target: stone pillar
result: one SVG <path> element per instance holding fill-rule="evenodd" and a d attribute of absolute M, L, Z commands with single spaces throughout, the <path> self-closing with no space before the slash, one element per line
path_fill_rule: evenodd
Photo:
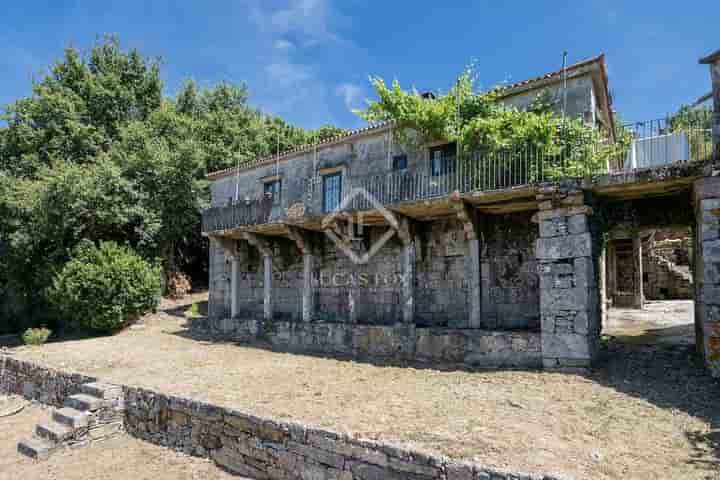
<path fill-rule="evenodd" d="M 240 259 L 236 252 L 231 258 L 231 280 L 230 285 L 231 307 L 231 318 L 238 316 L 239 310 L 239 291 Z"/>
<path fill-rule="evenodd" d="M 315 315 L 315 284 L 313 280 L 313 274 L 316 260 L 315 256 L 313 239 L 310 232 L 304 230 L 293 226 L 287 226 L 288 230 L 288 235 L 295 243 L 303 258 L 303 281 L 302 304 L 302 320 L 306 322 L 312 321 Z"/>
<path fill-rule="evenodd" d="M 273 277 L 273 272 L 272 268 L 273 262 L 273 254 L 271 244 L 265 239 L 255 234 L 248 232 L 244 232 L 243 237 L 252 245 L 258 249 L 263 258 L 263 271 L 264 275 L 263 288 L 263 316 L 264 320 L 269 321 L 273 319 L 272 289 Z"/>
<path fill-rule="evenodd" d="M 413 240 L 403 246 L 403 266 L 402 270 L 403 274 L 402 285 L 403 323 L 410 324 L 414 324 L 415 318 L 415 276 L 416 246 Z"/>
<path fill-rule="evenodd" d="M 468 240 L 468 260 L 470 264 L 469 292 L 470 298 L 470 305 L 469 328 L 481 328 L 482 306 L 480 264 L 480 240 L 477 238 L 472 238 Z"/>
<path fill-rule="evenodd" d="M 614 304 L 614 300 L 616 291 L 617 280 L 616 267 L 616 253 L 614 244 L 612 240 L 607 240 L 607 247 L 606 259 L 607 263 L 607 271 L 606 275 L 607 279 L 607 298 L 609 306 Z"/>
<path fill-rule="evenodd" d="M 468 248 L 467 257 L 469 272 L 468 282 L 469 308 L 469 328 L 481 328 L 482 312 L 481 269 L 480 261 L 481 255 L 481 232 L 476 210 L 472 207 L 461 200 L 457 191 L 451 198 L 458 218 L 463 225 Z"/>
<path fill-rule="evenodd" d="M 593 210 L 584 204 L 582 192 L 566 193 L 549 190 L 538 195 L 540 211 L 533 218 L 539 225 L 539 237 L 536 242 L 536 255 L 539 265 L 540 293 L 541 336 L 543 364 L 546 369 L 572 369 L 589 367 L 594 359 L 597 350 L 600 328 L 599 290 L 596 277 L 595 252 L 597 244 L 593 242 L 589 226 L 589 218 Z"/>
<path fill-rule="evenodd" d="M 272 289 L 273 275 L 272 266 L 273 264 L 272 259 L 272 255 L 268 254 L 263 254 L 264 277 L 263 288 L 264 286 L 263 293 L 263 319 L 270 322 L 273 318 Z"/>
<path fill-rule="evenodd" d="M 357 317 L 357 302 L 359 294 L 357 290 L 357 284 L 355 276 L 353 275 L 350 280 L 350 285 L 348 289 L 348 321 L 352 324 L 356 324 L 358 320 Z"/>
<path fill-rule="evenodd" d="M 706 177 L 695 182 L 694 187 L 695 214 L 696 218 L 694 260 L 695 314 L 696 346 L 712 376 L 720 377 L 720 177 Z"/>
<path fill-rule="evenodd" d="M 710 55 L 700 60 L 700 64 L 708 64 L 710 68 L 712 87 L 714 111 L 713 137 L 715 160 L 720 162 L 720 49 Z"/>
<path fill-rule="evenodd" d="M 642 259 L 643 255 L 642 240 L 640 231 L 634 234 L 632 241 L 633 243 L 633 269 L 634 267 L 633 276 L 633 307 L 635 308 L 642 309 L 644 304 L 643 281 L 643 263 Z"/>

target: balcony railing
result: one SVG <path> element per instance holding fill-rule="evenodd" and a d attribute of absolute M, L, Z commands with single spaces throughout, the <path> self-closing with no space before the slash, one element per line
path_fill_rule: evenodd
<path fill-rule="evenodd" d="M 202 232 L 214 232 L 236 228 L 240 226 L 255 225 L 264 224 L 270 222 L 273 209 L 272 199 L 264 194 L 262 197 L 254 199 L 245 199 L 222 206 L 217 206 L 206 209 L 202 213 Z"/>
<path fill-rule="evenodd" d="M 530 146 L 508 150 L 465 153 L 457 157 L 444 158 L 443 168 L 432 173 L 428 167 L 361 176 L 350 176 L 343 179 L 342 196 L 360 188 L 370 195 L 355 195 L 342 209 L 349 211 L 367 210 L 375 208 L 370 198 L 383 205 L 425 200 L 446 196 L 456 191 L 463 194 L 494 191 L 532 185 L 537 183 L 652 167 L 656 167 L 681 162 L 706 161 L 712 159 L 713 149 L 711 128 L 712 114 L 700 111 L 684 116 L 627 124 L 617 129 L 617 142 L 611 145 L 584 144 L 580 142 L 560 149 L 537 148 Z M 286 213 L 272 207 L 272 198 L 262 197 L 225 206 L 212 208 L 203 212 L 203 232 L 209 232 L 282 220 Z M 303 196 L 297 198 L 297 203 L 302 203 L 304 215 L 322 215 L 327 213 L 322 210 L 322 182 L 320 177 L 307 178 Z"/>

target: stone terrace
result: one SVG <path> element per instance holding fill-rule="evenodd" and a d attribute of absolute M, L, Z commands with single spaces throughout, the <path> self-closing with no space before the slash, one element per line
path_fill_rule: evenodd
<path fill-rule="evenodd" d="M 617 478 L 631 474 L 632 478 L 708 478 L 718 472 L 720 453 L 716 439 L 720 416 L 707 399 L 718 398 L 720 387 L 689 361 L 690 347 L 632 350 L 613 344 L 604 347 L 599 370 L 586 376 L 556 373 L 504 370 L 478 371 L 446 371 L 365 364 L 348 361 L 277 353 L 225 343 L 206 342 L 190 336 L 182 311 L 187 307 L 168 303 L 160 314 L 147 318 L 144 328 L 129 330 L 114 336 L 52 343 L 39 348 L 17 347 L 10 350 L 18 358 L 99 377 L 104 381 L 137 385 L 230 407 L 253 414 L 293 420 L 369 438 L 404 444 L 413 448 L 476 461 L 487 466 L 521 471 L 565 474 L 580 478 Z"/>

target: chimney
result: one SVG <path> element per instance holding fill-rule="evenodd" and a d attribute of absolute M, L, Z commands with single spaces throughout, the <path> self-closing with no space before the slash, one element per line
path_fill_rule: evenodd
<path fill-rule="evenodd" d="M 720 162 L 720 50 L 716 50 L 715 52 L 705 57 L 700 59 L 699 64 L 708 64 L 710 68 L 712 87 L 713 109 L 714 113 L 713 130 L 713 140 L 715 156 L 715 161 Z"/>

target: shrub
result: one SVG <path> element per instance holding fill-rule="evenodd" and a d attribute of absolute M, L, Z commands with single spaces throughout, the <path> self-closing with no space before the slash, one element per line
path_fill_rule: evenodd
<path fill-rule="evenodd" d="M 97 246 L 88 241 L 83 241 L 74 249 L 71 260 L 56 274 L 47 295 L 50 302 L 58 310 L 62 317 L 74 325 L 79 325 L 96 330 L 109 332 L 122 328 L 157 306 L 161 289 L 160 267 L 148 263 L 128 248 L 119 246 L 113 242 L 102 242 Z"/>
<path fill-rule="evenodd" d="M 35 346 L 44 344 L 52 333 L 50 329 L 44 328 L 29 328 L 23 333 L 22 338 L 25 344 Z"/>

